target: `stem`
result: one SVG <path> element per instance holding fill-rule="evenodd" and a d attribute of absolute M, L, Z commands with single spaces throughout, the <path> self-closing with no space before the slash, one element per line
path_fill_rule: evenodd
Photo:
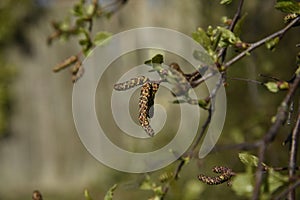
<path fill-rule="evenodd" d="M 227 68 L 245 56 L 251 52 L 255 49 L 266 43 L 266 42 L 275 38 L 278 37 L 281 39 L 288 30 L 295 24 L 300 20 L 300 17 L 297 17 L 287 25 L 287 26 L 280 30 L 258 41 L 252 44 L 250 44 L 250 47 L 233 58 L 227 62 L 223 65 L 225 69 Z"/>
<path fill-rule="evenodd" d="M 290 150 L 289 167 L 289 176 L 290 180 L 295 176 L 297 159 L 297 154 L 299 138 L 300 126 L 300 107 L 298 113 L 298 118 L 295 126 L 292 133 L 292 137 Z M 290 190 L 288 194 L 288 200 L 295 200 L 296 194 L 295 190 L 290 188 Z M 299 102 L 299 107 L 300 105 L 300 100 Z"/>
<path fill-rule="evenodd" d="M 258 200 L 259 199 L 260 191 L 260 187 L 262 183 L 262 176 L 263 166 L 262 164 L 264 161 L 266 149 L 269 143 L 271 143 L 275 138 L 281 125 L 285 122 L 287 116 L 287 112 L 288 106 L 286 105 L 289 105 L 300 83 L 300 74 L 297 74 L 297 75 L 290 88 L 286 96 L 279 107 L 276 116 L 276 120 L 272 125 L 268 131 L 263 139 L 259 141 L 259 161 L 256 173 L 255 186 L 252 199 L 254 200 Z"/>
<path fill-rule="evenodd" d="M 234 30 L 235 26 L 240 18 L 243 5 L 244 1 L 245 0 L 240 0 L 239 5 L 232 21 L 229 27 L 229 30 L 232 31 Z M 226 55 L 227 51 L 227 47 L 221 49 L 218 57 L 221 58 L 221 62 L 224 62 Z"/>

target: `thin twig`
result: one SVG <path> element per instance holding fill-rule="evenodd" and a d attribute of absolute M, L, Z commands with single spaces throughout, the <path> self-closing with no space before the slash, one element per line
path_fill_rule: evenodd
<path fill-rule="evenodd" d="M 300 83 L 300 74 L 298 74 L 295 79 L 291 85 L 289 90 L 286 96 L 279 107 L 276 115 L 276 119 L 275 121 L 270 128 L 263 139 L 259 141 L 259 161 L 256 173 L 255 187 L 253 192 L 253 196 L 252 198 L 253 200 L 257 200 L 259 199 L 260 191 L 260 187 L 262 183 L 262 174 L 263 164 L 265 156 L 266 149 L 269 143 L 273 141 L 275 138 L 277 134 L 279 129 L 285 121 L 287 117 L 287 112 L 288 106 L 290 103 Z"/>
<path fill-rule="evenodd" d="M 300 19 L 300 17 L 297 17 L 287 25 L 287 26 L 280 30 L 258 41 L 252 44 L 250 44 L 249 48 L 248 48 L 244 51 L 239 54 L 227 62 L 222 66 L 226 69 L 227 68 L 242 58 L 247 55 L 255 49 L 266 43 L 268 41 L 273 39 L 277 37 L 282 38 L 285 33 L 291 28 L 292 28 L 294 24 L 298 23 L 298 22 Z"/>
<path fill-rule="evenodd" d="M 296 169 L 297 158 L 297 154 L 299 138 L 300 126 L 300 107 L 298 113 L 298 118 L 295 126 L 292 133 L 292 137 L 290 150 L 289 165 L 289 177 L 290 179 L 295 176 L 296 172 L 295 167 Z M 288 194 L 288 200 L 295 200 L 296 194 L 295 190 L 291 188 Z M 300 100 L 299 102 L 299 107 L 300 105 Z"/>
<path fill-rule="evenodd" d="M 187 153 L 186 157 L 187 157 L 191 158 L 193 154 L 194 151 L 197 147 L 200 142 L 201 139 L 208 127 L 210 123 L 212 115 L 212 108 L 211 110 L 212 105 L 211 104 L 208 110 L 208 117 L 207 117 L 205 122 L 203 125 L 199 134 L 198 133 L 194 143 L 192 145 L 189 152 Z M 184 166 L 185 162 L 186 162 L 184 158 L 182 158 L 179 163 L 176 169 L 175 170 L 173 177 L 173 180 L 177 180 L 181 171 L 183 166 Z M 169 189 L 170 185 L 170 180 L 169 183 L 166 184 L 163 189 L 163 194 L 161 198 L 161 200 L 163 200 Z"/>
<path fill-rule="evenodd" d="M 290 191 L 291 190 L 293 190 L 299 186 L 300 186 L 300 180 L 298 180 L 288 188 L 275 197 L 274 200 L 280 200 L 284 198 Z"/>
<path fill-rule="evenodd" d="M 240 0 L 239 5 L 232 21 L 228 29 L 231 31 L 233 31 L 235 27 L 235 26 L 240 18 L 241 16 L 242 9 L 244 2 L 244 0 Z M 227 51 L 227 47 L 225 47 L 221 49 L 218 57 L 221 58 L 221 62 L 224 62 L 226 55 Z"/>

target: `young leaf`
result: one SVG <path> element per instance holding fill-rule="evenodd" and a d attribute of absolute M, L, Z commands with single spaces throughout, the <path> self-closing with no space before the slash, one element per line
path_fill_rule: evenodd
<path fill-rule="evenodd" d="M 84 190 L 84 195 L 86 200 L 93 200 L 90 195 L 87 189 Z"/>
<path fill-rule="evenodd" d="M 265 43 L 265 44 L 267 48 L 267 49 L 271 50 L 271 51 L 275 49 L 275 46 L 279 43 L 280 39 L 279 37 L 275 37 L 275 38 L 270 40 Z"/>
<path fill-rule="evenodd" d="M 107 192 L 104 198 L 104 200 L 112 200 L 113 198 L 114 193 L 113 195 L 113 193 L 117 187 L 117 184 L 114 184 Z"/>
<path fill-rule="evenodd" d="M 256 167 L 258 166 L 258 158 L 256 156 L 246 153 L 239 153 L 239 158 L 242 163 L 247 166 L 251 166 Z"/>
<path fill-rule="evenodd" d="M 281 173 L 274 171 L 271 167 L 268 171 L 269 174 L 268 179 L 269 189 L 270 193 L 272 193 L 281 186 L 288 182 L 289 179 L 287 175 L 282 175 Z"/>
<path fill-rule="evenodd" d="M 210 40 L 206 33 L 203 29 L 199 28 L 198 27 L 197 32 L 193 32 L 192 34 L 192 38 L 197 42 L 200 44 L 207 50 L 210 48 Z"/>
<path fill-rule="evenodd" d="M 103 45 L 105 41 L 106 42 L 112 35 L 112 34 L 108 32 L 98 32 L 94 38 L 94 43 L 97 45 Z"/>
<path fill-rule="evenodd" d="M 276 82 L 266 82 L 268 83 L 264 83 L 264 84 L 270 92 L 277 93 L 279 90 L 278 86 Z"/>
<path fill-rule="evenodd" d="M 235 193 L 240 196 L 247 197 L 251 197 L 253 189 L 253 185 L 251 184 L 253 181 L 253 174 L 249 172 L 250 173 L 240 173 L 235 176 L 232 181 L 232 188 Z"/>
<path fill-rule="evenodd" d="M 221 0 L 220 4 L 224 4 L 228 5 L 228 4 L 232 3 L 232 0 Z"/>
<path fill-rule="evenodd" d="M 288 13 L 293 13 L 300 14 L 300 3 L 293 0 L 277 0 L 275 7 L 277 9 L 283 12 Z"/>
<path fill-rule="evenodd" d="M 145 179 L 143 181 L 140 185 L 139 188 L 142 190 L 152 190 L 155 185 L 151 180 L 149 175 L 146 175 Z"/>

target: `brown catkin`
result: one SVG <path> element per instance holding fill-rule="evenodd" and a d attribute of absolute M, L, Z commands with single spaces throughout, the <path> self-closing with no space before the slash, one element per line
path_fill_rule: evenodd
<path fill-rule="evenodd" d="M 155 95 L 159 88 L 159 83 L 151 83 L 152 88 L 151 89 L 151 93 L 150 97 L 148 101 L 148 109 L 147 116 L 150 118 L 152 118 L 154 114 L 154 106 L 153 108 L 154 103 Z"/>
<path fill-rule="evenodd" d="M 120 91 L 124 91 L 132 88 L 136 86 L 142 85 L 148 82 L 149 82 L 149 78 L 148 78 L 144 76 L 139 76 L 134 78 L 133 78 L 125 82 L 114 84 L 114 89 Z"/>
<path fill-rule="evenodd" d="M 198 179 L 203 182 L 209 185 L 216 185 L 221 184 L 230 180 L 233 175 L 233 174 L 232 170 L 226 167 L 221 166 L 217 166 L 212 169 L 212 171 L 216 173 L 220 173 L 220 175 L 218 176 L 213 177 L 204 175 L 202 174 L 198 175 Z"/>
<path fill-rule="evenodd" d="M 141 125 L 145 131 L 148 135 L 152 136 L 154 135 L 154 131 L 150 125 L 148 118 L 149 112 L 149 101 L 152 95 L 152 83 L 148 82 L 142 85 L 139 102 L 139 121 Z"/>

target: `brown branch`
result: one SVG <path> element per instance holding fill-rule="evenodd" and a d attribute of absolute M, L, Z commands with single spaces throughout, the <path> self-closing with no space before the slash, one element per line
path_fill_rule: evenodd
<path fill-rule="evenodd" d="M 300 187 L 300 180 L 298 180 L 291 185 L 291 186 L 282 192 L 277 196 L 273 199 L 276 200 L 280 200 L 287 196 L 288 194 L 291 190 L 295 190 L 299 185 Z"/>
<path fill-rule="evenodd" d="M 244 2 L 244 0 L 240 0 L 239 5 L 232 21 L 228 29 L 231 31 L 233 31 L 235 27 L 235 26 L 237 23 L 241 16 L 242 9 Z M 227 47 L 225 47 L 221 49 L 219 54 L 218 57 L 221 58 L 221 62 L 224 62 L 226 55 L 227 51 Z"/>
<path fill-rule="evenodd" d="M 211 104 L 208 110 L 208 116 L 204 124 L 203 125 L 199 134 L 197 134 L 195 141 L 191 147 L 189 152 L 184 156 L 181 159 L 176 169 L 175 170 L 174 174 L 173 179 L 166 184 L 163 189 L 163 194 L 161 198 L 161 200 L 163 200 L 168 191 L 170 186 L 170 182 L 174 180 L 177 180 L 182 169 L 186 161 L 184 157 L 185 157 L 191 158 L 193 154 L 194 151 L 200 142 L 201 139 L 208 127 L 210 123 L 212 115 L 212 106 Z"/>
<path fill-rule="evenodd" d="M 239 54 L 230 60 L 228 62 L 224 63 L 223 68 L 226 69 L 233 64 L 242 58 L 247 55 L 255 49 L 266 43 L 266 42 L 275 38 L 278 37 L 281 39 L 288 30 L 293 27 L 294 24 L 298 23 L 298 22 L 300 19 L 300 17 L 297 17 L 287 25 L 287 26 L 280 30 L 258 41 L 254 43 L 250 44 L 249 48 Z"/>
<path fill-rule="evenodd" d="M 259 141 L 259 161 L 256 173 L 255 186 L 252 199 L 254 200 L 258 200 L 259 199 L 260 191 L 260 187 L 262 183 L 262 174 L 263 164 L 265 156 L 266 149 L 269 143 L 271 143 L 275 138 L 281 125 L 284 123 L 287 117 L 287 112 L 288 106 L 290 103 L 300 83 L 300 74 L 297 74 L 296 78 L 295 79 L 291 85 L 288 92 L 286 96 L 279 107 L 276 115 L 276 119 L 275 121 L 270 128 L 263 139 Z"/>
<path fill-rule="evenodd" d="M 297 109 L 299 109 L 298 114 L 298 118 L 295 126 L 292 133 L 291 143 L 290 148 L 289 167 L 289 177 L 290 179 L 295 176 L 297 159 L 297 155 L 299 139 L 300 125 L 300 108 Z M 295 200 L 296 196 L 296 192 L 295 190 L 290 188 L 290 190 L 288 194 L 288 200 Z M 299 102 L 299 107 L 300 105 L 300 100 Z"/>

